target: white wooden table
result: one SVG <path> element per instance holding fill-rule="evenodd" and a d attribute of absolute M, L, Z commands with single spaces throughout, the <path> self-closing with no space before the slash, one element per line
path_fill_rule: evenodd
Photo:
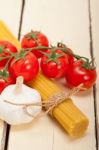
<path fill-rule="evenodd" d="M 99 73 L 99 24 L 99 0 L 4 0 L 0 0 L 0 17 L 8 26 L 14 35 L 19 39 L 26 33 L 32 29 L 37 30 L 42 30 L 49 38 L 51 43 L 55 43 L 57 41 L 63 41 L 78 54 L 86 56 L 90 58 L 96 57 L 97 69 L 98 75 Z M 60 150 L 98 150 L 98 131 L 99 109 L 99 99 L 98 101 L 99 93 L 99 78 L 98 76 L 96 85 L 88 92 L 80 96 L 74 96 L 73 98 L 76 105 L 88 116 L 90 123 L 89 127 L 85 135 L 81 138 L 74 140 L 69 137 L 48 115 L 40 119 L 36 122 L 29 125 L 21 126 L 16 126 L 18 127 L 13 126 L 9 127 L 2 121 L 0 121 L 0 150 Z"/>

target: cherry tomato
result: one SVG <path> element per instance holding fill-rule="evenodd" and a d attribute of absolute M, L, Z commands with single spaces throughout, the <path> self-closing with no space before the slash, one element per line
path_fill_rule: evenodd
<path fill-rule="evenodd" d="M 11 43 L 7 41 L 0 41 L 0 58 L 5 57 L 10 55 L 10 54 L 9 50 L 10 51 L 14 53 L 18 52 L 17 51 L 17 48 Z M 1 60 L 0 61 L 0 67 L 4 67 L 9 58 Z"/>
<path fill-rule="evenodd" d="M 42 71 L 44 74 L 46 76 L 50 78 L 60 78 L 64 76 L 68 69 L 69 65 L 69 64 L 73 63 L 73 56 L 68 53 L 66 54 L 60 50 L 58 48 L 56 51 L 48 50 L 45 55 L 42 56 L 41 61 L 41 67 Z"/>
<path fill-rule="evenodd" d="M 38 61 L 36 57 L 33 53 L 30 52 L 23 57 L 25 58 L 22 58 L 16 61 L 16 60 L 14 57 L 12 60 L 9 67 L 9 71 L 15 78 L 19 76 L 23 76 L 24 77 L 24 81 L 27 82 L 35 78 L 37 74 L 39 69 L 39 65 Z"/>
<path fill-rule="evenodd" d="M 91 88 L 94 84 L 96 80 L 97 75 L 96 73 L 96 69 L 87 68 L 83 66 L 84 62 L 85 61 L 79 60 L 76 61 L 72 64 L 70 66 L 66 74 L 66 76 L 67 84 L 70 88 L 75 87 L 81 84 L 82 83 L 83 83 L 83 87 L 86 89 L 87 89 Z"/>
<path fill-rule="evenodd" d="M 48 47 L 49 44 L 48 39 L 43 33 L 36 31 L 31 31 L 31 32 L 25 35 L 22 40 L 21 43 L 22 48 L 34 48 L 38 46 L 44 46 Z M 43 55 L 40 51 L 45 51 L 47 50 L 43 50 L 39 49 L 40 50 L 34 50 L 32 51 L 35 55 L 38 59 L 39 58 Z"/>
<path fill-rule="evenodd" d="M 4 88 L 11 84 L 14 84 L 15 82 L 15 78 L 13 78 L 11 74 L 7 75 L 6 77 L 6 74 L 8 74 L 8 71 L 6 72 L 3 71 L 3 68 L 0 68 L 0 94 L 2 92 Z M 2 73 L 2 77 L 1 75 Z"/>

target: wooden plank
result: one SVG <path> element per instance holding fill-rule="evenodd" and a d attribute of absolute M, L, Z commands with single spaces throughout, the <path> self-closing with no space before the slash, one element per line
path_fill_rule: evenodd
<path fill-rule="evenodd" d="M 98 18 L 99 10 L 99 1 L 97 1 L 91 0 L 91 5 L 90 3 L 91 11 L 91 17 L 92 15 L 91 19 L 92 33 L 92 42 L 93 46 L 92 44 L 93 48 L 92 46 L 93 50 L 93 57 L 95 57 L 96 64 L 97 68 L 97 74 L 99 74 L 99 28 L 98 30 L 99 26 L 99 16 Z M 99 95 L 99 91 L 98 93 L 99 89 L 99 76 L 97 76 L 97 80 L 96 85 L 95 95 L 96 105 L 97 105 L 96 108 L 97 112 L 96 110 L 96 122 L 98 122 L 97 130 L 98 134 L 97 136 L 98 144 L 97 142 L 99 148 L 99 99 L 98 101 Z"/>
<path fill-rule="evenodd" d="M 89 51 L 90 47 L 89 43 L 90 39 L 89 34 L 89 29 L 88 6 L 88 1 L 84 0 L 82 1 L 76 0 L 76 2 L 71 0 L 53 0 L 41 0 L 43 1 L 37 0 L 27 0 L 26 2 L 25 9 L 21 34 L 24 35 L 27 31 L 28 33 L 31 29 L 38 30 L 42 30 L 49 38 L 51 43 L 55 43 L 57 41 L 61 40 L 63 41 L 69 46 L 77 53 L 90 57 L 90 53 Z M 39 150 L 41 149 L 46 150 L 61 150 L 59 149 L 66 150 L 66 149 L 70 150 L 74 149 L 75 150 L 96 150 L 95 143 L 96 143 L 95 139 L 94 126 L 95 124 L 94 119 L 94 101 L 93 97 L 92 90 L 78 96 L 74 96 L 74 101 L 77 106 L 87 115 L 90 121 L 90 124 L 88 129 L 86 133 L 82 138 L 74 140 L 69 138 L 69 137 L 58 125 L 58 124 L 53 121 L 47 116 L 43 118 L 40 118 L 39 120 L 28 125 L 16 127 L 17 126 L 12 126 L 11 129 L 9 140 L 9 145 L 8 149 L 11 150 L 16 150 L 21 148 L 21 150 L 26 150 L 29 148 L 30 150 L 34 149 Z"/>
<path fill-rule="evenodd" d="M 18 32 L 20 17 L 21 5 L 21 1 L 15 0 L 16 1 L 10 0 L 9 1 L 3 0 L 0 4 L 0 20 L 3 20 L 9 27 L 13 33 L 17 36 L 18 36 Z M 6 135 L 7 124 L 5 123 L 1 120 L 0 121 L 0 150 L 3 150 L 4 148 L 5 141 Z M 0 40 L 2 40 L 1 37 Z M 6 37 L 3 39 L 4 40 Z"/>

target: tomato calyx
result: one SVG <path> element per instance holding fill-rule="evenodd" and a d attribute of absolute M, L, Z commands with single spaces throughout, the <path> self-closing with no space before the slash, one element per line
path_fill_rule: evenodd
<path fill-rule="evenodd" d="M 82 65 L 83 68 L 93 70 L 96 68 L 95 66 L 95 62 L 94 59 L 90 61 L 89 59 L 83 56 L 78 55 L 74 54 L 73 55 L 77 60 L 81 60 L 83 62 Z"/>
<path fill-rule="evenodd" d="M 85 62 L 83 63 L 82 67 L 86 68 L 84 69 L 88 69 L 92 70 L 96 69 L 95 63 L 92 59 L 91 61 Z"/>
<path fill-rule="evenodd" d="M 29 39 L 36 39 L 37 37 L 37 36 L 32 30 L 26 37 Z"/>
<path fill-rule="evenodd" d="M 26 35 L 26 38 L 29 40 L 33 39 L 37 45 L 38 47 L 39 44 L 37 40 L 37 35 L 41 32 L 34 32 L 32 29 L 30 33 Z"/>
<path fill-rule="evenodd" d="M 82 60 L 83 61 L 82 66 L 83 67 L 86 69 L 90 69 L 93 70 L 97 67 L 95 67 L 95 63 L 94 59 L 90 61 L 89 60 L 87 57 L 81 56 L 76 54 L 71 51 L 69 51 L 67 47 L 64 43 L 58 42 L 57 45 L 57 47 L 61 48 L 59 49 L 66 53 L 68 53 L 72 55 L 76 60 Z"/>
<path fill-rule="evenodd" d="M 45 62 L 45 64 L 51 61 L 53 61 L 57 63 L 55 64 L 59 64 L 59 60 L 58 59 L 66 54 L 63 53 L 61 54 L 56 53 L 57 49 L 58 51 L 57 47 L 50 46 L 53 47 L 51 49 L 51 53 L 41 52 L 48 58 Z"/>

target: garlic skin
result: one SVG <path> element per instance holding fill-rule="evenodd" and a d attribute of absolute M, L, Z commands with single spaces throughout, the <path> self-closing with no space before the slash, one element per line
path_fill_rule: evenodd
<path fill-rule="evenodd" d="M 27 114 L 25 111 L 25 110 L 22 105 L 13 105 L 13 104 L 5 102 L 6 99 L 9 102 L 11 102 L 16 104 L 20 104 L 37 103 L 41 103 L 41 97 L 38 91 L 29 87 L 24 84 L 23 83 L 23 77 L 18 77 L 16 83 L 17 84 L 10 85 L 6 87 L 3 91 L 0 96 L 0 117 L 1 119 L 6 121 L 8 124 L 13 125 L 17 125 L 31 122 L 37 115 L 41 112 L 42 106 L 28 106 L 27 110 L 28 112 Z M 32 116 L 28 115 L 31 114 Z M 33 115 L 34 117 L 32 117 Z"/>

